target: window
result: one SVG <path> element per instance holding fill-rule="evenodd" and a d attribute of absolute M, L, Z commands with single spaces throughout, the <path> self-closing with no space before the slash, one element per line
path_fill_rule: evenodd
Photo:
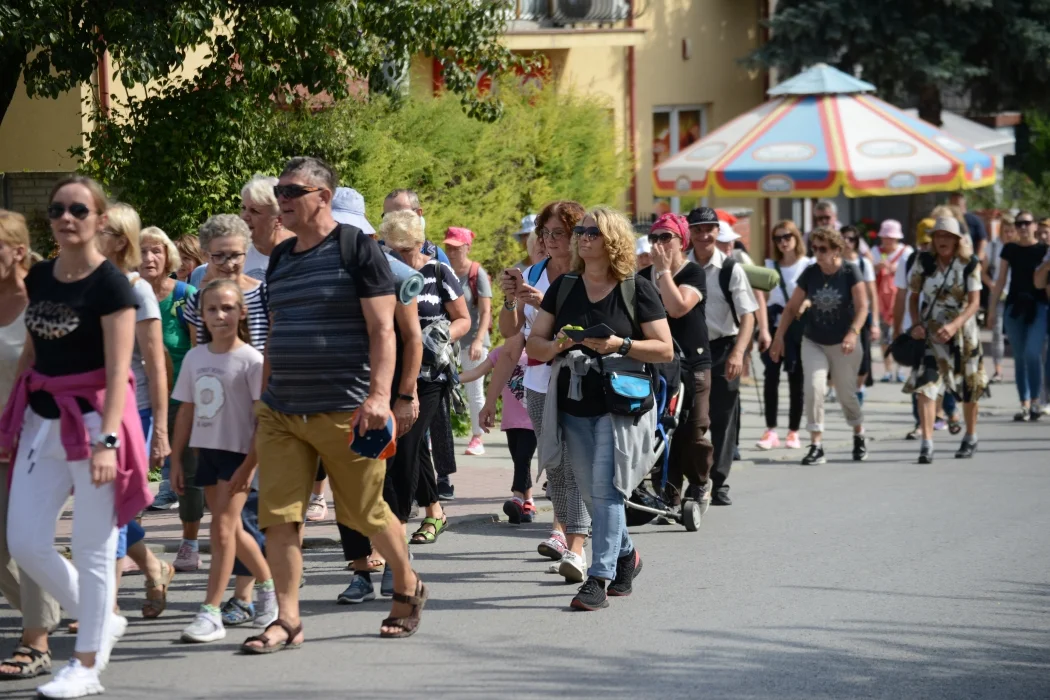
<path fill-rule="evenodd" d="M 700 106 L 677 106 L 675 107 L 656 107 L 653 111 L 653 133 L 652 154 L 654 167 L 696 142 L 706 133 L 706 110 Z M 699 197 L 673 198 L 654 198 L 653 211 L 657 215 L 667 212 L 683 213 L 698 205 Z"/>

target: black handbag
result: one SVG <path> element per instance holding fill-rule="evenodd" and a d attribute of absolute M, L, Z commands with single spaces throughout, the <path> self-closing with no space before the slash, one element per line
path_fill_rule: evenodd
<path fill-rule="evenodd" d="M 925 356 L 928 339 L 916 339 L 910 335 L 911 329 L 901 334 L 891 343 L 889 353 L 900 366 L 915 368 L 921 365 Z M 940 289 L 930 302 L 923 317 L 918 325 L 924 325 L 928 321 L 935 303 L 942 295 L 950 279 L 949 275 L 945 273 L 945 279 Z"/>

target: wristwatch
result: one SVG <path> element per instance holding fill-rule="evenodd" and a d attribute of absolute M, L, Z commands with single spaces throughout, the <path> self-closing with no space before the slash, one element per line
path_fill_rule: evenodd
<path fill-rule="evenodd" d="M 114 433 L 101 434 L 97 443 L 96 444 L 104 449 L 118 449 L 121 444 L 118 434 Z"/>
<path fill-rule="evenodd" d="M 409 394 L 399 394 L 397 395 L 397 399 L 409 402 L 413 402 L 415 399 L 415 397 Z"/>
<path fill-rule="evenodd" d="M 622 356 L 626 357 L 630 350 L 633 345 L 633 342 L 631 338 L 624 338 L 623 342 L 619 348 L 618 353 Z"/>
<path fill-rule="evenodd" d="M 512 311 L 516 310 L 517 306 L 517 301 L 509 301 L 505 300 L 504 304 L 504 308 L 507 310 Z"/>
<path fill-rule="evenodd" d="M 661 270 L 663 271 L 658 271 L 654 273 L 653 278 L 654 282 L 658 282 L 661 277 L 670 273 L 670 270 Z"/>

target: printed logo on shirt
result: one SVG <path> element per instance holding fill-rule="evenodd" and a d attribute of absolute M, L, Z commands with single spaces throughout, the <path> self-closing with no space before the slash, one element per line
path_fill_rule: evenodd
<path fill-rule="evenodd" d="M 838 309 L 842 306 L 843 300 L 843 296 L 836 288 L 826 287 L 819 290 L 813 295 L 812 306 L 820 315 L 829 319 L 834 319 L 837 315 Z"/>
<path fill-rule="evenodd" d="M 76 312 L 66 304 L 47 301 L 41 301 L 30 304 L 25 313 L 25 323 L 30 332 L 43 339 L 50 340 L 57 340 L 75 331 L 79 326 L 80 319 Z"/>
<path fill-rule="evenodd" d="M 225 402 L 225 396 L 222 384 L 214 375 L 202 375 L 195 380 L 195 414 L 197 418 L 210 419 L 214 418 L 222 408 Z"/>

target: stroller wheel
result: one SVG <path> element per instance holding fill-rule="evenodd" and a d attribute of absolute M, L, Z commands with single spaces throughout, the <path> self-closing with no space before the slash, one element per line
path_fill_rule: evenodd
<path fill-rule="evenodd" d="M 700 505 L 696 501 L 688 500 L 682 503 L 681 510 L 681 520 L 687 531 L 692 532 L 698 531 L 702 518 Z"/>

